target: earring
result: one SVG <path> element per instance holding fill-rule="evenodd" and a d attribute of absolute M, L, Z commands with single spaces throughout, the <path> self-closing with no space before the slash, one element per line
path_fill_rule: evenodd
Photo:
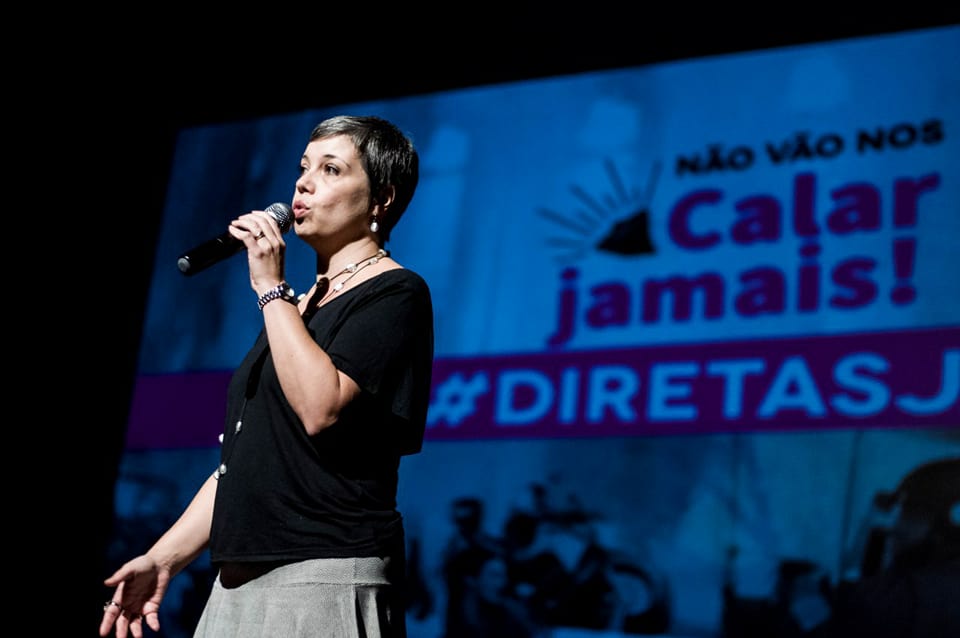
<path fill-rule="evenodd" d="M 371 232 L 375 233 L 378 232 L 379 228 L 379 223 L 378 223 L 376 215 L 374 215 L 370 227 Z"/>

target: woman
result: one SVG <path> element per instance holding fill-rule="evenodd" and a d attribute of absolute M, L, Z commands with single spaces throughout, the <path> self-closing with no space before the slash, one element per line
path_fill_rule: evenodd
<path fill-rule="evenodd" d="M 263 315 L 264 329 L 230 380 L 220 466 L 200 489 L 179 519 L 146 553 L 126 563 L 104 582 L 115 590 L 105 605 L 99 635 L 142 636 L 144 623 L 159 631 L 159 607 L 170 580 L 207 548 L 218 575 L 199 622 L 195 637 L 248 636 L 405 637 L 404 593 L 405 549 L 402 517 L 395 507 L 400 456 L 420 451 L 429 399 L 433 345 L 433 319 L 430 293 L 424 280 L 392 259 L 383 247 L 413 197 L 418 181 L 418 154 L 409 138 L 390 122 L 374 117 L 337 116 L 321 122 L 313 129 L 301 161 L 292 204 L 295 234 L 317 252 L 317 282 L 297 300 L 284 278 L 284 241 L 275 218 L 263 211 L 253 211 L 230 222 L 229 233 L 246 245 L 251 283 Z"/>

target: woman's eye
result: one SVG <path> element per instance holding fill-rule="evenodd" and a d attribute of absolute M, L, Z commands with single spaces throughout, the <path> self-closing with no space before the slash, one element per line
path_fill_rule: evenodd
<path fill-rule="evenodd" d="M 329 164 L 327 166 L 326 164 L 324 169 L 326 173 L 334 175 L 338 175 L 340 171 L 339 170 L 335 165 Z"/>

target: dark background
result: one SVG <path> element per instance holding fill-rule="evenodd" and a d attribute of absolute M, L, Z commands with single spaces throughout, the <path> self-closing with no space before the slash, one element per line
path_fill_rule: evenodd
<path fill-rule="evenodd" d="M 49 424 L 32 433 L 61 454 L 35 461 L 42 470 L 33 504 L 56 502 L 50 521 L 41 520 L 43 551 L 29 596 L 42 614 L 54 612 L 52 628 L 78 627 L 59 635 L 93 635 L 109 592 L 100 582 L 108 575 L 104 556 L 112 525 L 113 486 L 122 449 L 154 249 L 176 133 L 182 127 L 372 100 L 691 58 L 957 24 L 960 10 L 908 2 L 896 12 L 873 6 L 851 16 L 815 9 L 730 11 L 681 5 L 668 10 L 627 2 L 608 12 L 596 3 L 529 9 L 444 5 L 430 15 L 390 14 L 366 5 L 352 5 L 350 15 L 335 15 L 329 7 L 317 2 L 283 15 L 231 7 L 231 13 L 202 19 L 147 14 L 115 29 L 89 31 L 68 40 L 50 70 L 40 69 L 36 77 L 50 92 L 57 113 L 43 127 L 51 138 L 39 167 L 43 237 L 38 247 L 55 265 L 51 295 L 39 316 L 45 350 L 34 401 Z M 28 536 L 37 527 L 28 521 Z"/>

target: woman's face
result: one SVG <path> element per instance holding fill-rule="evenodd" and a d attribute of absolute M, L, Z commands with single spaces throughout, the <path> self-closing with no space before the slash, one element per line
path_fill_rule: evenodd
<path fill-rule="evenodd" d="M 312 238 L 327 241 L 332 238 L 339 238 L 345 243 L 356 239 L 367 232 L 375 203 L 371 197 L 368 177 L 350 137 L 342 135 L 315 140 L 308 144 L 300 161 L 300 175 L 296 182 L 293 203 L 294 227 L 298 236 L 308 240 Z"/>

